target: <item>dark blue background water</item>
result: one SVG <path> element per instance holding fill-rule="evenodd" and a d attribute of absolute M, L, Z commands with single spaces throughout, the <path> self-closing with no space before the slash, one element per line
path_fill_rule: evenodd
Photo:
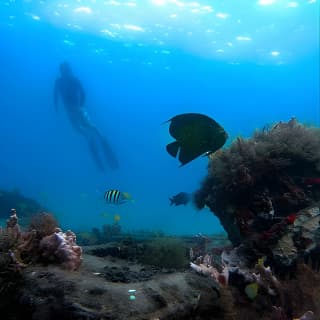
<path fill-rule="evenodd" d="M 181 191 L 191 192 L 197 189 L 206 174 L 207 158 L 200 158 L 181 168 L 177 160 L 169 156 L 164 148 L 172 139 L 168 133 L 168 125 L 160 125 L 176 114 L 188 112 L 204 113 L 216 119 L 229 133 L 230 141 L 238 135 L 249 136 L 256 128 L 295 116 L 302 122 L 319 125 L 319 50 L 316 29 L 312 35 L 314 45 L 301 52 L 302 43 L 288 44 L 299 53 L 282 63 L 273 63 L 268 60 L 256 59 L 254 54 L 241 55 L 235 64 L 233 59 L 214 59 L 194 52 L 177 43 L 165 48 L 164 54 L 157 54 L 164 49 L 152 43 L 142 46 L 133 40 L 124 42 L 103 38 L 99 34 L 69 29 L 63 25 L 58 26 L 49 19 L 35 17 L 27 10 L 38 8 L 46 12 L 47 3 L 1 1 L 0 15 L 1 19 L 0 84 L 0 128 L 1 148 L 0 169 L 1 175 L 0 188 L 8 189 L 17 188 L 25 195 L 35 198 L 51 210 L 64 226 L 79 230 L 112 222 L 115 213 L 121 216 L 120 224 L 127 230 L 140 229 L 161 230 L 172 233 L 210 233 L 222 230 L 214 215 L 205 210 L 198 212 L 191 206 L 170 207 L 168 198 Z M 53 83 L 58 74 L 59 63 L 67 59 L 82 82 L 87 94 L 86 106 L 92 120 L 108 138 L 119 159 L 120 169 L 103 173 L 96 168 L 90 156 L 86 142 L 71 127 L 62 105 L 58 115 L 53 109 Z M 103 199 L 103 191 L 115 187 L 131 194 L 136 201 L 118 207 L 107 206 Z M 302 17 L 316 27 L 319 19 L 313 10 L 319 10 L 317 4 Z"/>

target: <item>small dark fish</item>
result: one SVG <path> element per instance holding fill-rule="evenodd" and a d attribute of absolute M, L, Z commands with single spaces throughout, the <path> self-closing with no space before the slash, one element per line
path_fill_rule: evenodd
<path fill-rule="evenodd" d="M 119 205 L 125 203 L 130 200 L 132 200 L 131 196 L 128 193 L 119 191 L 119 190 L 112 189 L 105 192 L 104 197 L 107 203 Z"/>
<path fill-rule="evenodd" d="M 177 140 L 167 145 L 166 148 L 167 152 L 172 156 L 178 158 L 182 165 L 186 164 L 204 154 L 208 155 L 220 149 L 225 143 L 228 137 L 228 135 L 223 128 L 216 121 L 205 115 L 194 113 L 186 113 L 174 117 L 166 122 L 170 122 L 169 132 L 172 137 Z"/>
<path fill-rule="evenodd" d="M 183 192 L 181 192 L 175 195 L 170 198 L 169 197 L 170 202 L 170 206 L 174 205 L 175 206 L 182 205 L 186 205 L 190 202 L 191 198 L 191 195 L 189 193 Z"/>

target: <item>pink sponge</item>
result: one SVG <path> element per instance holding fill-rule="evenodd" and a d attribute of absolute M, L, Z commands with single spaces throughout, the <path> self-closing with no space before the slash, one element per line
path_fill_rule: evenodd
<path fill-rule="evenodd" d="M 69 230 L 64 233 L 61 229 L 57 228 L 54 234 L 44 237 L 40 242 L 40 250 L 42 257 L 54 262 L 61 264 L 65 268 L 69 270 L 76 270 L 80 267 L 82 260 L 82 249 L 76 243 L 76 236 L 73 232 Z"/>

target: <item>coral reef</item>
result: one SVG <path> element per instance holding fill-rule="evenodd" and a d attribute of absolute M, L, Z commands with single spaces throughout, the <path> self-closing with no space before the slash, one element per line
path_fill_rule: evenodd
<path fill-rule="evenodd" d="M 237 292 L 236 296 L 240 303 L 252 299 L 250 310 L 254 308 L 268 309 L 269 318 L 285 320 L 292 319 L 294 315 L 304 314 L 298 319 L 313 319 L 313 311 L 319 317 L 319 311 L 314 299 L 320 295 L 319 285 L 313 289 L 312 295 L 304 289 L 307 284 L 300 270 L 304 270 L 311 279 L 320 268 L 320 128 L 303 126 L 293 118 L 287 122 L 280 122 L 273 126 L 254 133 L 253 137 L 248 139 L 237 138 L 228 148 L 210 156 L 208 175 L 203 182 L 201 189 L 196 192 L 194 198 L 196 206 L 200 209 L 206 206 L 218 217 L 234 247 L 233 251 L 225 250 L 219 256 L 209 251 L 193 256 L 191 267 L 197 272 L 210 277 L 215 283 L 228 284 Z M 273 306 L 273 316 L 269 313 Z"/>
<path fill-rule="evenodd" d="M 4 228 L 0 227 L 0 245 L 1 265 L 1 269 L 4 273 L 9 270 L 18 270 L 25 265 L 17 259 L 17 252 L 18 254 L 21 247 L 22 237 L 22 233 L 19 226 L 18 222 L 18 218 L 15 209 L 11 209 L 11 214 L 9 218 L 6 223 L 6 227 Z"/>
<path fill-rule="evenodd" d="M 320 182 L 320 128 L 302 126 L 295 119 L 291 119 L 288 123 L 280 122 L 272 127 L 257 131 L 251 139 L 238 138 L 230 147 L 215 155 L 211 156 L 208 175 L 195 195 L 195 202 L 198 208 L 208 207 L 216 215 L 227 232 L 230 240 L 235 246 L 245 242 L 256 254 L 252 254 L 252 263 L 263 255 L 267 255 L 274 265 L 278 264 L 285 268 L 289 257 L 290 263 L 303 254 L 313 257 L 314 263 L 318 268 L 318 263 L 315 258 L 318 248 L 319 236 L 320 230 L 316 232 L 319 220 Z M 312 231 L 307 232 L 303 230 L 311 225 Z M 287 249 L 284 255 L 283 248 Z"/>
<path fill-rule="evenodd" d="M 33 217 L 27 231 L 22 231 L 18 223 L 18 218 L 15 209 L 11 209 L 11 215 L 7 222 L 6 228 L 0 230 L 0 248 L 1 256 L 6 258 L 1 260 L 8 264 L 5 268 L 2 264 L 1 269 L 19 269 L 27 264 L 40 262 L 45 263 L 55 263 L 69 270 L 75 270 L 79 268 L 82 260 L 81 256 L 82 250 L 76 243 L 76 237 L 74 233 L 69 230 L 64 234 L 61 229 L 57 228 L 57 222 L 51 214 L 47 213 L 42 213 Z"/>
<path fill-rule="evenodd" d="M 58 263 L 65 268 L 69 270 L 76 270 L 80 267 L 82 260 L 82 251 L 81 247 L 76 244 L 76 235 L 70 230 L 64 233 L 59 227 L 53 233 L 42 238 L 39 244 L 39 252 L 41 256 L 41 259 L 50 262 Z"/>
<path fill-rule="evenodd" d="M 19 283 L 7 282 L 8 286 L 0 288 L 0 304 L 1 316 L 5 319 L 82 319 L 116 319 L 209 320 L 245 320 L 250 319 L 271 320 L 314 320 L 319 318 L 320 308 L 318 301 L 320 297 L 320 276 L 311 269 L 311 260 L 310 266 L 301 262 L 297 264 L 294 279 L 279 279 L 273 272 L 263 257 L 249 267 L 251 259 L 247 258 L 245 244 L 233 249 L 222 234 L 215 237 L 197 235 L 186 237 L 170 237 L 170 241 L 186 256 L 189 247 L 193 268 L 201 274 L 184 267 L 180 270 L 141 264 L 139 258 L 144 256 L 152 241 L 144 237 L 139 239 L 128 237 L 102 245 L 86 247 L 81 268 L 76 273 L 57 266 L 56 245 L 45 250 L 53 255 L 40 258 L 41 263 L 32 263 L 19 269 Z M 151 250 L 152 255 L 166 252 L 164 261 L 175 260 L 175 250 L 166 250 L 168 238 L 164 237 L 155 250 Z M 53 234 L 44 237 L 50 244 L 55 242 L 57 236 Z M 15 229 L 16 219 L 13 215 L 9 225 Z M 38 244 L 36 254 L 40 253 L 40 243 L 36 238 Z M 134 292 L 135 298 L 131 300 L 131 292 Z M 12 249 L 16 243 L 14 236 Z M 205 252 L 209 252 L 202 256 L 196 256 Z M 33 240 L 26 247 L 32 246 Z"/>
<path fill-rule="evenodd" d="M 280 280 L 276 277 L 270 267 L 265 265 L 264 258 L 259 259 L 253 268 L 249 268 L 245 257 L 242 252 L 242 248 L 238 247 L 228 251 L 223 251 L 219 257 L 214 257 L 214 254 L 208 254 L 194 258 L 190 265 L 195 272 L 208 277 L 219 293 L 223 289 L 231 290 L 234 304 L 240 319 L 246 319 L 249 314 L 253 315 L 259 313 L 263 319 L 285 320 L 300 319 L 317 319 L 312 316 L 319 316 L 320 310 L 317 301 L 320 296 L 320 276 L 316 273 L 307 265 L 299 262 L 296 267 L 295 279 Z M 294 318 L 294 315 L 302 314 L 305 313 L 301 318 Z"/>
<path fill-rule="evenodd" d="M 58 223 L 54 216 L 50 214 L 45 212 L 40 213 L 32 216 L 31 219 L 28 229 L 29 229 L 29 231 L 35 230 L 37 234 L 37 239 L 41 239 L 46 236 L 53 234 L 58 226 Z"/>
<path fill-rule="evenodd" d="M 320 200 L 320 187 L 318 179 L 320 175 L 320 129 L 301 125 L 294 118 L 287 123 L 279 123 L 271 128 L 265 128 L 261 131 L 257 131 L 252 138 L 248 139 L 237 138 L 229 148 L 211 156 L 208 175 L 202 185 L 201 189 L 195 193 L 195 202 L 198 208 L 202 208 L 206 205 L 217 215 L 228 234 L 230 239 L 234 244 L 238 244 L 252 232 L 258 228 L 262 231 L 267 230 L 277 221 L 306 207 Z"/>
<path fill-rule="evenodd" d="M 18 220 L 15 209 L 12 209 L 10 218 L 7 221 L 7 225 L 4 229 L 0 227 L 0 296 L 12 295 L 16 294 L 17 289 L 21 281 L 21 270 L 26 266 L 16 258 L 16 250 L 19 243 L 20 237 L 20 229 L 18 224 Z"/>

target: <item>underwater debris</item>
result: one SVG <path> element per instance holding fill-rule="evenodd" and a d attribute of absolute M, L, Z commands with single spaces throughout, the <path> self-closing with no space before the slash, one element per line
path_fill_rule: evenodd
<path fill-rule="evenodd" d="M 167 152 L 174 158 L 178 156 L 179 161 L 184 165 L 204 154 L 208 155 L 220 149 L 225 143 L 229 135 L 225 131 L 222 126 L 208 116 L 196 113 L 187 113 L 185 114 L 177 115 L 166 122 L 171 122 L 169 128 L 169 134 L 177 140 L 167 145 L 166 148 Z"/>
<path fill-rule="evenodd" d="M 134 289 L 130 289 L 129 291 L 128 289 L 129 299 L 130 301 L 134 301 L 136 298 L 136 291 L 138 291 Z"/>

